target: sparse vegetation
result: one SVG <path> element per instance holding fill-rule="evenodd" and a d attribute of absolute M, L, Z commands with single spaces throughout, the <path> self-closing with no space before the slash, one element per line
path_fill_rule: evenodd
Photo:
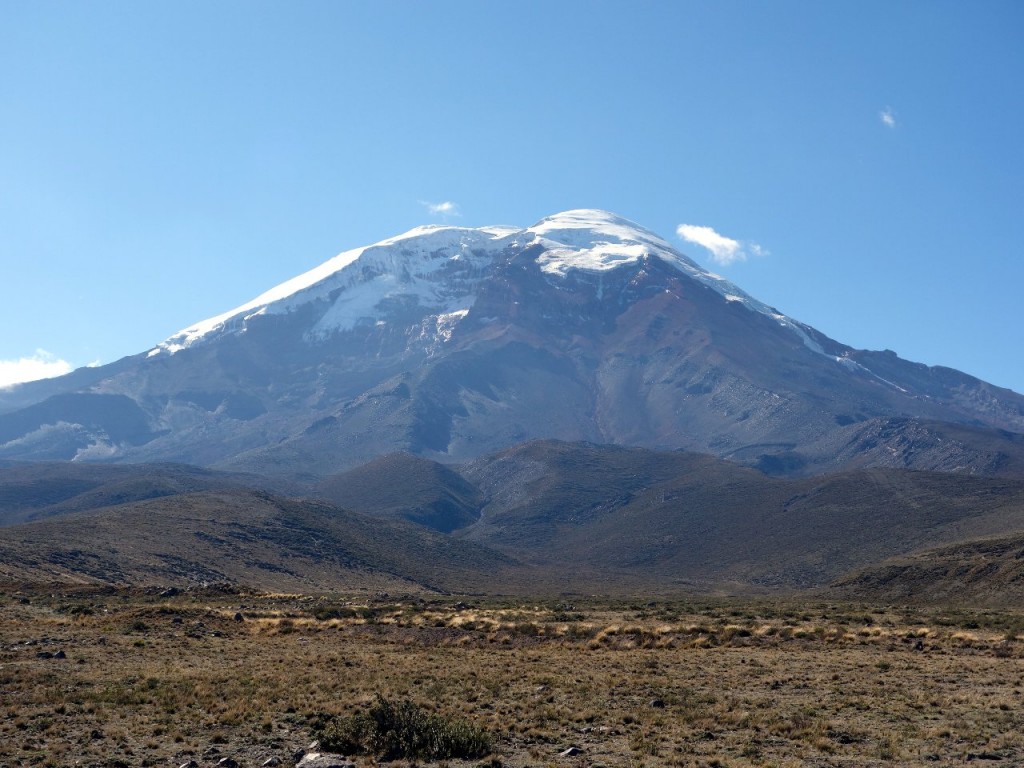
<path fill-rule="evenodd" d="M 360 768 L 388 760 L 423 765 L 476 766 L 485 755 L 509 768 L 555 764 L 661 766 L 848 764 L 951 764 L 976 755 L 999 756 L 1005 765 L 1024 762 L 1022 615 L 1017 612 L 815 602 L 696 600 L 659 601 L 563 600 L 357 596 L 246 595 L 212 590 L 170 596 L 110 591 L 77 594 L 0 595 L 0 765 L 40 765 L 181 764 L 193 759 L 205 766 L 229 755 L 243 765 L 258 765 L 274 755 L 286 762 L 315 737 L 323 747 L 349 753 Z M 571 745 L 584 751 L 572 763 L 557 757 Z"/>

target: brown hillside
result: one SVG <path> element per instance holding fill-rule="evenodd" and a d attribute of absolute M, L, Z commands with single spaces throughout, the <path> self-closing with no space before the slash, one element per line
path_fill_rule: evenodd
<path fill-rule="evenodd" d="M 226 582 L 268 590 L 299 591 L 327 591 L 342 588 L 387 588 L 473 591 L 507 578 L 515 562 L 478 545 L 458 541 L 410 524 L 380 520 L 318 502 L 284 499 L 253 490 L 196 493 L 156 499 L 0 529 L 0 577 L 10 581 L 56 581 L 129 585 L 163 585 L 186 586 L 210 582 Z"/>
<path fill-rule="evenodd" d="M 1019 606 L 1024 604 L 1024 533 L 965 541 L 900 557 L 866 568 L 842 578 L 833 585 L 833 593 L 846 598 L 884 601 L 893 603 L 916 602 L 973 606 Z"/>

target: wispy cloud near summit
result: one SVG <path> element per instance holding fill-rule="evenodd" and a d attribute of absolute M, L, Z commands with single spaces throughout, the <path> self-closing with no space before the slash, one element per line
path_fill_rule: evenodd
<path fill-rule="evenodd" d="M 421 203 L 425 208 L 429 215 L 445 217 L 459 216 L 460 212 L 458 204 L 451 201 L 447 201 L 436 203 L 421 201 Z"/>
<path fill-rule="evenodd" d="M 749 255 L 760 256 L 767 255 L 767 251 L 755 242 L 742 242 L 720 234 L 711 227 L 691 224 L 680 224 L 677 228 L 677 235 L 683 240 L 700 246 L 710 252 L 712 260 L 719 265 L 727 266 L 737 261 L 745 261 Z"/>

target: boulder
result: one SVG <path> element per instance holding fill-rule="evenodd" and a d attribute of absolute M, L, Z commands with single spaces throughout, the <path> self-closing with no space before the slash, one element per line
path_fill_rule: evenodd
<path fill-rule="evenodd" d="M 297 764 L 296 768 L 356 768 L 354 763 L 344 756 L 336 754 L 314 752 L 310 752 L 305 755 Z"/>

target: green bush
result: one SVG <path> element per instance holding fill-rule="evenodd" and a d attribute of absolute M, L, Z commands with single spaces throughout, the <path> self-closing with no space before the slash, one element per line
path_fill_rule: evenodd
<path fill-rule="evenodd" d="M 435 760 L 454 758 L 474 759 L 488 754 L 492 747 L 492 738 L 487 731 L 469 722 L 429 713 L 408 700 L 393 702 L 379 695 L 375 702 L 367 710 L 348 717 L 329 719 L 313 728 L 323 750 L 349 755 L 358 754 L 372 754 L 384 760 L 409 759 L 413 758 Z"/>
<path fill-rule="evenodd" d="M 320 621 L 325 621 L 333 619 L 349 619 L 354 618 L 358 615 L 355 610 L 346 606 L 320 606 L 315 609 L 313 614 L 316 619 Z"/>

